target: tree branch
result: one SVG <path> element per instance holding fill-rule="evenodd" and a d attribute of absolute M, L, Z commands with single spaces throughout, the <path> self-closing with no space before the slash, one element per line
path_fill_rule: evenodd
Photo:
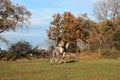
<path fill-rule="evenodd" d="M 7 27 L 3 28 L 5 29 L 0 30 L 0 33 L 4 33 L 2 32 L 6 31 Z"/>

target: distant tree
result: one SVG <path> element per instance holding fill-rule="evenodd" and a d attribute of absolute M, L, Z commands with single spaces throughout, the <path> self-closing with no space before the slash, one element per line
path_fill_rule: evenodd
<path fill-rule="evenodd" d="M 94 3 L 93 14 L 94 12 L 94 15 L 98 18 L 96 19 L 100 20 L 113 19 L 120 14 L 120 0 L 98 0 L 98 1 Z"/>
<path fill-rule="evenodd" d="M 6 31 L 13 30 L 15 31 L 16 28 L 20 26 L 21 27 L 23 27 L 25 24 L 25 27 L 28 23 L 29 25 L 29 21 L 31 14 L 32 13 L 25 8 L 25 7 L 18 4 L 14 5 L 15 4 L 12 4 L 11 0 L 0 0 L 0 33 L 2 33 Z M 0 37 L 0 41 L 1 40 L 6 42 L 5 38 L 4 40 L 3 37 Z"/>
<path fill-rule="evenodd" d="M 115 30 L 117 30 L 119 26 L 120 22 L 119 16 L 120 14 L 120 0 L 97 0 L 99 1 L 95 2 L 93 10 L 93 13 L 99 21 L 95 24 L 97 24 L 94 30 L 93 30 L 99 43 L 99 52 L 100 50 L 100 49 L 105 48 L 109 48 L 113 45 L 112 36 Z"/>

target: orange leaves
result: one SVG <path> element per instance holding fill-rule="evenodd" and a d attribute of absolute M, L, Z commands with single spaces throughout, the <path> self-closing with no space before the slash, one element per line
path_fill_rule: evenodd
<path fill-rule="evenodd" d="M 68 42 L 76 44 L 77 40 L 77 39 L 81 39 L 81 38 L 85 40 L 87 39 L 85 38 L 89 35 L 86 35 L 87 31 L 88 30 L 84 31 L 84 30 L 90 26 L 89 24 L 90 22 L 89 20 L 87 21 L 88 18 L 76 17 L 72 14 L 70 13 L 72 12 L 64 12 L 63 14 L 59 14 L 59 13 L 53 15 L 53 21 L 51 22 L 51 26 L 48 31 L 47 33 L 49 38 L 49 39 L 56 40 L 57 40 L 58 37 L 62 37 L 62 39 L 66 42 Z M 54 30 L 52 29 L 53 27 L 54 29 Z M 87 22 L 87 26 L 86 24 Z"/>
<path fill-rule="evenodd" d="M 73 29 L 71 28 L 77 27 L 75 26 L 79 24 L 76 17 L 74 16 L 69 12 L 66 12 L 62 15 L 64 15 L 63 24 L 63 28 L 68 28 Z"/>

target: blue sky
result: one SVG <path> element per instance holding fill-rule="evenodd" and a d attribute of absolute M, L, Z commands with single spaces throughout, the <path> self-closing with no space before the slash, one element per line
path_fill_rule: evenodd
<path fill-rule="evenodd" d="M 45 48 L 46 46 L 47 37 L 46 33 L 46 29 L 48 29 L 51 21 L 52 21 L 52 15 L 56 13 L 60 13 L 63 14 L 61 13 L 68 11 L 66 12 L 70 12 L 75 15 L 76 15 L 76 16 L 81 14 L 84 13 L 88 13 L 91 18 L 92 18 L 92 13 L 93 3 L 98 0 L 11 0 L 14 4 L 19 3 L 17 4 L 23 5 L 29 10 L 32 12 L 31 21 L 31 23 L 27 29 L 27 27 L 20 29 L 21 28 L 16 29 L 16 32 L 11 31 L 0 34 L 0 36 L 2 36 L 11 41 L 12 42 L 16 42 L 20 40 L 24 40 L 29 41 L 32 45 L 36 46 L 35 45 L 39 44 L 41 48 Z M 6 49 L 7 45 L 1 42 L 0 43 L 0 47 L 4 49 L 5 47 Z"/>

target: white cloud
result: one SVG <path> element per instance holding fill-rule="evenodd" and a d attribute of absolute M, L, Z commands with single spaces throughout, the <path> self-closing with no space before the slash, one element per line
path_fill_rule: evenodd
<path fill-rule="evenodd" d="M 12 36 L 13 38 L 13 36 L 20 37 L 33 37 L 40 36 L 40 34 L 38 33 L 29 33 L 25 32 L 27 33 L 23 32 L 25 33 L 15 32 L 8 32 L 6 33 L 2 33 L 2 35 L 4 35 L 6 37 Z"/>
<path fill-rule="evenodd" d="M 51 14 L 52 10 L 48 9 L 43 9 L 45 10 L 41 9 L 38 9 L 40 10 L 31 10 L 32 14 L 33 14 L 31 18 L 31 24 L 34 25 L 46 26 L 47 25 L 48 26 L 50 22 L 51 18 L 52 20 Z"/>
<path fill-rule="evenodd" d="M 25 0 L 27 1 L 26 2 L 23 0 L 13 0 L 11 1 L 17 2 L 21 4 L 23 4 L 29 8 L 32 13 L 31 24 L 34 25 L 45 26 L 45 25 L 49 26 L 49 24 L 52 19 L 52 15 L 57 12 L 63 13 L 65 11 L 70 11 L 75 14 L 85 13 L 87 11 L 91 11 L 89 10 L 90 6 L 92 8 L 91 4 L 92 5 L 93 5 L 92 3 L 96 0 L 68 0 L 70 1 L 66 0 L 53 0 L 54 2 L 49 1 L 51 0 L 43 0 L 45 1 L 37 0 Z M 33 3 L 31 5 L 27 5 L 27 3 L 25 2 Z M 43 3 L 46 5 L 44 6 L 40 6 L 44 4 L 41 3 Z M 55 4 L 57 6 L 52 6 Z M 34 7 L 31 7 L 32 6 Z"/>

